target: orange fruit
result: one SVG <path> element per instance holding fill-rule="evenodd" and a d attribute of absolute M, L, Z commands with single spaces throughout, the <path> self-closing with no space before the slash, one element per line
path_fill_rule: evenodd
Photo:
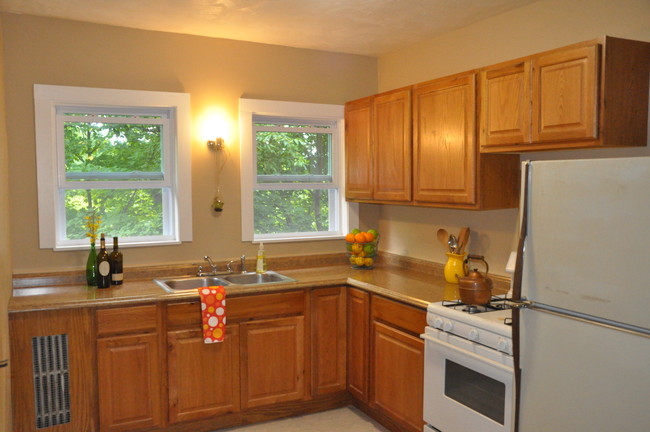
<path fill-rule="evenodd" d="M 353 233 L 348 233 L 345 238 L 346 241 L 350 243 L 354 243 L 355 239 L 355 234 Z"/>
<path fill-rule="evenodd" d="M 375 237 L 371 232 L 365 232 L 364 234 L 366 238 L 366 242 L 370 242 L 374 241 Z"/>
<path fill-rule="evenodd" d="M 355 241 L 358 243 L 365 243 L 366 241 L 366 237 L 364 232 L 361 232 L 355 235 Z"/>

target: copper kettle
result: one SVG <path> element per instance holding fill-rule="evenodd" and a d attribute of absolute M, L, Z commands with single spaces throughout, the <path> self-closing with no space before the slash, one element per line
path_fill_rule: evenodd
<path fill-rule="evenodd" d="M 477 268 L 474 269 L 468 272 L 467 276 L 459 278 L 459 292 L 461 301 L 466 304 L 471 305 L 484 305 L 489 303 L 491 299 L 492 284 L 492 280 L 487 277 L 489 267 L 483 256 L 469 255 L 466 260 L 466 265 L 472 260 L 480 261 L 484 263 L 486 268 L 485 272 L 485 276 L 479 272 Z"/>

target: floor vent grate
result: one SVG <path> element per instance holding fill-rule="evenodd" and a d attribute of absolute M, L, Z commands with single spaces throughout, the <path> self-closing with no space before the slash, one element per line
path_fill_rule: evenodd
<path fill-rule="evenodd" d="M 36 427 L 40 429 L 70 422 L 71 418 L 70 409 L 68 343 L 68 334 L 36 337 L 32 338 L 32 349 Z"/>

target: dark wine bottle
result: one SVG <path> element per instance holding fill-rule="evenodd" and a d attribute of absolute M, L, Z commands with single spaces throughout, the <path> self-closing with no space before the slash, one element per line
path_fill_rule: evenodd
<path fill-rule="evenodd" d="M 111 281 L 112 285 L 119 285 L 123 283 L 123 255 L 118 246 L 118 237 L 113 237 L 113 251 L 109 254 Z"/>
<path fill-rule="evenodd" d="M 108 288 L 111 283 L 111 279 L 110 264 L 109 255 L 106 249 L 105 240 L 105 236 L 102 232 L 100 242 L 100 249 L 98 254 L 96 263 L 97 267 L 97 276 L 96 274 L 98 288 Z"/>

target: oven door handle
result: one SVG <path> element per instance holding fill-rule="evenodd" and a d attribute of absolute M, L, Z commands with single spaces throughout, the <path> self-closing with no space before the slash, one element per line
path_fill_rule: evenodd
<path fill-rule="evenodd" d="M 455 346 L 449 343 L 435 338 L 425 333 L 420 336 L 425 340 L 425 344 L 429 342 L 438 344 L 447 349 L 453 350 L 460 354 L 470 357 L 481 362 L 486 363 L 490 365 L 503 371 L 511 373 L 513 370 L 513 368 L 500 363 L 485 357 L 476 354 L 472 352 Z"/>

